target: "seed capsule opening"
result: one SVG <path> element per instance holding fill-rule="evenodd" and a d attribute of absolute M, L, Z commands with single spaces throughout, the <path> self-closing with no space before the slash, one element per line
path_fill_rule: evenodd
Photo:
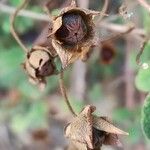
<path fill-rule="evenodd" d="M 69 46 L 74 46 L 81 43 L 85 40 L 86 40 L 89 35 L 90 35 L 91 29 L 89 25 L 88 24 L 88 17 L 84 12 L 77 10 L 71 10 L 63 14 L 62 19 L 62 26 L 57 30 L 56 35 L 55 33 L 57 39 L 64 45 Z"/>

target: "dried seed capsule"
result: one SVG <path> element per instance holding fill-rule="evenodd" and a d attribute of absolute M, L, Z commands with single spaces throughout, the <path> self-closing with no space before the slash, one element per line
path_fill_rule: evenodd
<path fill-rule="evenodd" d="M 103 144 L 106 145 L 121 146 L 121 144 L 118 138 L 118 135 L 127 135 L 129 134 L 125 132 L 116 127 L 111 123 L 107 117 L 99 117 L 92 114 L 95 111 L 96 107 L 88 105 L 88 106 L 85 107 L 78 116 L 73 119 L 71 123 L 66 126 L 65 131 L 65 136 L 70 139 L 70 140 L 76 147 L 80 149 L 79 144 L 83 146 L 87 149 L 91 149 L 95 150 L 100 149 Z"/>
<path fill-rule="evenodd" d="M 28 74 L 30 78 L 29 80 L 33 83 L 36 84 L 44 84 L 46 83 L 45 78 L 46 77 L 51 75 L 56 74 L 56 68 L 54 63 L 54 59 L 50 54 L 48 51 L 44 50 L 33 49 L 27 54 L 27 58 L 24 64 L 24 68 Z"/>
<path fill-rule="evenodd" d="M 48 52 L 40 50 L 35 50 L 37 51 L 32 51 L 29 55 L 29 56 L 28 60 L 30 64 L 36 71 L 36 75 L 37 77 L 48 76 L 52 74 L 53 74 L 55 66 L 54 68 L 54 66 L 52 62 L 52 58 Z"/>
<path fill-rule="evenodd" d="M 52 40 L 52 45 L 53 47 L 56 51 L 60 59 L 62 64 L 62 68 L 66 68 L 68 65 L 72 63 L 78 59 L 82 59 L 88 52 L 89 51 L 91 46 L 94 45 L 95 41 L 95 36 L 96 38 L 94 19 L 95 16 L 100 14 L 100 12 L 88 10 L 89 9 L 84 9 L 77 7 L 76 6 L 75 1 L 73 1 L 71 5 L 69 7 L 65 7 L 58 16 L 54 17 L 52 23 L 53 25 L 48 37 L 50 36 Z"/>

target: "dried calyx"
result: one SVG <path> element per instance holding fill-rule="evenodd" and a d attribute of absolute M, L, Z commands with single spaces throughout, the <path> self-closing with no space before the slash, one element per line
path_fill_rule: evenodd
<path fill-rule="evenodd" d="M 24 64 L 23 63 L 24 68 L 29 76 L 29 81 L 31 81 L 31 83 L 39 85 L 43 89 L 46 83 L 45 77 L 52 75 L 57 73 L 56 66 L 54 62 L 55 57 L 52 56 L 48 50 L 47 48 L 43 49 L 39 46 L 40 47 L 36 46 L 37 47 L 33 47 L 30 52 L 27 53 L 27 57 Z"/>
<path fill-rule="evenodd" d="M 106 145 L 121 146 L 121 143 L 118 138 L 118 135 L 127 135 L 129 134 L 119 129 L 112 124 L 107 117 L 99 117 L 92 114 L 95 110 L 96 108 L 93 106 L 92 106 L 89 105 L 85 107 L 78 116 L 74 118 L 70 124 L 69 123 L 65 129 L 65 136 L 69 139 L 71 143 L 70 146 L 69 145 L 68 150 L 70 149 L 69 147 L 73 147 L 77 149 L 77 150 L 80 149 L 81 146 L 83 150 L 85 149 L 86 150 L 92 149 L 96 150 L 100 149 L 103 144 Z"/>
<path fill-rule="evenodd" d="M 95 42 L 95 33 L 94 16 L 101 14 L 100 13 L 100 12 L 88 10 L 89 9 L 82 9 L 76 6 L 75 2 L 73 1 L 70 6 L 63 9 L 59 15 L 53 18 L 53 25 L 48 36 L 52 38 L 52 44 L 58 55 L 59 56 L 62 63 L 62 67 L 65 68 L 70 64 L 74 62 L 75 60 L 80 59 L 86 55 L 90 48 Z"/>

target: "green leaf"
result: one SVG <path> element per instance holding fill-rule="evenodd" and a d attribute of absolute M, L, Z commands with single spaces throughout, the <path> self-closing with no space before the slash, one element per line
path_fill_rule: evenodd
<path fill-rule="evenodd" d="M 34 23 L 34 21 L 30 18 L 20 17 L 16 17 L 15 22 L 15 28 L 17 32 L 17 33 L 21 34 L 25 33 L 30 29 L 33 27 Z M 3 29 L 4 33 L 9 34 L 10 32 L 10 17 L 5 15 L 5 19 L 4 17 L 2 23 L 1 27 L 2 25 L 2 31 Z"/>
<path fill-rule="evenodd" d="M 147 138 L 150 139 L 150 96 L 149 94 L 146 98 L 142 111 L 142 119 L 141 119 L 143 130 Z"/>
<path fill-rule="evenodd" d="M 150 23 L 150 19 L 149 14 L 147 10 L 143 8 L 142 10 L 143 16 L 144 20 L 143 18 L 143 23 L 144 27 L 147 32 L 150 32 L 150 28 L 149 27 Z"/>
<path fill-rule="evenodd" d="M 20 81 L 24 79 L 23 74 L 23 70 L 20 65 L 23 59 L 23 53 L 18 47 L 14 47 L 12 48 L 8 50 L 9 49 L 4 49 L 1 51 L 0 52 L 0 69 L 1 67 L 0 74 L 0 86 L 6 87 L 8 88 L 13 86 L 17 86 L 18 85 Z"/>
<path fill-rule="evenodd" d="M 140 69 L 136 77 L 135 81 L 136 87 L 140 90 L 145 92 L 149 92 L 150 90 L 150 69 Z"/>
<path fill-rule="evenodd" d="M 23 1 L 21 0 L 9 0 L 9 4 L 13 6 L 17 6 L 21 4 L 20 3 Z"/>

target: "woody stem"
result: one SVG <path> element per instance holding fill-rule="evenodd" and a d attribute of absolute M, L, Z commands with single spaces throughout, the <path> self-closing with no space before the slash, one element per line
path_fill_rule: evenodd
<path fill-rule="evenodd" d="M 66 103 L 69 110 L 73 116 L 77 116 L 70 103 L 68 97 L 64 83 L 64 76 L 63 69 L 60 73 L 59 83 L 61 92 L 63 97 L 64 97 L 65 103 Z"/>

